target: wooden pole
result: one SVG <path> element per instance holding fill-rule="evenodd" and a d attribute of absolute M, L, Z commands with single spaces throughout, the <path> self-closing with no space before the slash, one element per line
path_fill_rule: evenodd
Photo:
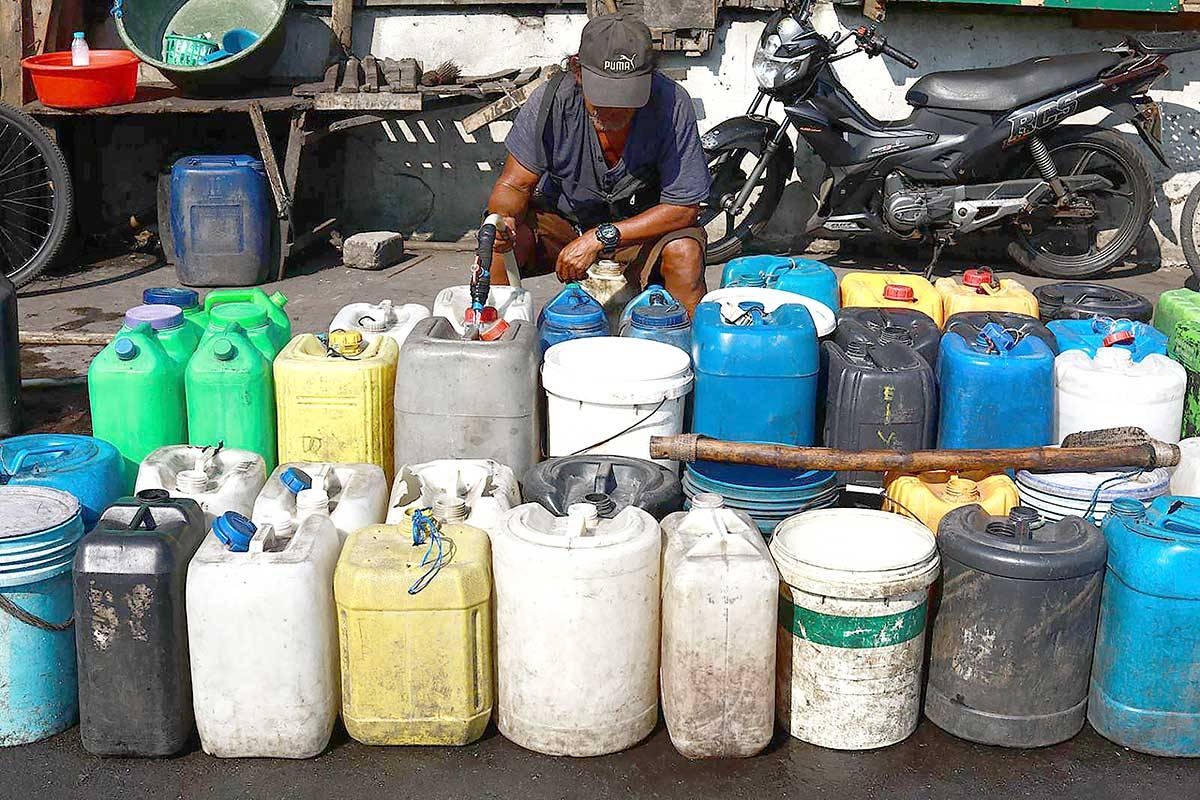
<path fill-rule="evenodd" d="M 1112 440 L 1110 444 L 1095 446 L 1037 447 L 1014 449 L 972 450 L 939 450 L 900 452 L 888 450 L 850 451 L 826 448 L 732 442 L 687 435 L 651 438 L 650 453 L 651 458 L 684 461 L 708 461 L 799 470 L 902 472 L 1025 469 L 1072 472 L 1109 470 L 1115 468 L 1150 468 L 1176 466 L 1180 460 L 1179 447 L 1144 437 L 1139 441 L 1133 437 Z"/>
<path fill-rule="evenodd" d="M 102 347 L 108 344 L 113 338 L 113 334 L 77 332 L 53 331 L 44 332 L 23 330 L 18 333 L 20 345 L 39 346 L 87 346 Z"/>
<path fill-rule="evenodd" d="M 25 34 L 23 0 L 0 0 L 0 101 L 12 106 L 19 107 L 23 104 L 23 79 L 20 61 L 25 51 L 24 32 Z"/>
<path fill-rule="evenodd" d="M 353 10 L 354 0 L 333 0 L 331 14 L 331 33 L 329 63 L 335 63 L 342 60 L 352 53 L 353 21 Z"/>

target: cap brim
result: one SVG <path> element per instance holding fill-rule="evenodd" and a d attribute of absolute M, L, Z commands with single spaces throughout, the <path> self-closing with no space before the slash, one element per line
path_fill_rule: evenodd
<path fill-rule="evenodd" d="M 606 76 L 583 67 L 582 72 L 582 80 L 584 96 L 593 106 L 609 108 L 640 108 L 648 104 L 652 83 L 652 73 L 615 78 Z"/>

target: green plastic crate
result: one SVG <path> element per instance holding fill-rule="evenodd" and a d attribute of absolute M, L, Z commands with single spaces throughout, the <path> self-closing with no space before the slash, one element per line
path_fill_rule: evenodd
<path fill-rule="evenodd" d="M 202 59 L 219 49 L 219 44 L 213 40 L 205 38 L 183 36 L 178 34 L 170 33 L 164 37 L 164 63 L 174 66 L 196 66 L 200 64 Z"/>

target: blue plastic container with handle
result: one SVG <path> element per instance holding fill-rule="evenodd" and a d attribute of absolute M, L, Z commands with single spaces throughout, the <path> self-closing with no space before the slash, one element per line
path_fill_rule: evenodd
<path fill-rule="evenodd" d="M 732 287 L 756 287 L 769 288 L 795 293 L 821 302 L 836 313 L 840 307 L 840 293 L 836 273 L 828 266 L 822 262 L 811 259 L 773 255 L 756 255 L 736 258 L 727 263 L 722 273 L 721 288 Z"/>
<path fill-rule="evenodd" d="M 687 311 L 666 289 L 658 285 L 652 285 L 627 304 L 621 315 L 619 329 L 622 336 L 652 340 L 670 344 L 691 354 L 691 321 Z"/>
<path fill-rule="evenodd" d="M 63 490 L 79 500 L 85 530 L 90 530 L 96 523 L 103 510 L 124 494 L 125 484 L 122 459 L 116 448 L 108 442 L 88 436 L 65 434 L 29 434 L 0 441 L 0 484 L 12 486 L 38 486 Z"/>
<path fill-rule="evenodd" d="M 1046 326 L 1056 337 L 1061 351 L 1076 349 L 1085 351 L 1089 356 L 1094 356 L 1099 349 L 1105 347 L 1123 348 L 1129 350 L 1135 363 L 1152 354 L 1167 355 L 1168 337 L 1149 324 L 1135 320 L 1095 317 L 1090 319 L 1052 320 Z"/>

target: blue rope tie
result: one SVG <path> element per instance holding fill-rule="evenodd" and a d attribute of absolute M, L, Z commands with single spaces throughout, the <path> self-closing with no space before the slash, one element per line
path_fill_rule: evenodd
<path fill-rule="evenodd" d="M 420 565 L 428 569 L 407 589 L 410 596 L 420 592 L 429 585 L 449 560 L 449 555 L 446 548 L 447 541 L 442 535 L 439 524 L 429 513 L 431 509 L 426 508 L 413 511 L 412 535 L 414 546 L 428 544 Z"/>
<path fill-rule="evenodd" d="M 1124 474 L 1117 475 L 1100 482 L 1093 491 L 1090 503 L 1083 515 L 1084 518 L 1098 526 L 1102 524 L 1095 519 L 1095 511 L 1100 499 L 1101 492 L 1108 486 L 1117 484 L 1126 480 L 1136 479 L 1148 471 L 1147 468 L 1141 468 Z"/>

